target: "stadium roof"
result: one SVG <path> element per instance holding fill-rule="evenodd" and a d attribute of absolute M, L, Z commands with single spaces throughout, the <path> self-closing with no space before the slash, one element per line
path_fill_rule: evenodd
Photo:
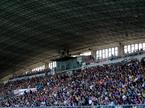
<path fill-rule="evenodd" d="M 122 41 L 128 39 L 132 39 L 141 38 L 145 37 L 145 0 L 1 0 L 0 3 L 0 72 L 4 72 L 8 69 L 12 69 L 20 64 L 24 64 L 28 62 L 39 61 L 42 59 L 51 57 L 58 54 L 59 49 L 69 49 L 73 51 L 92 46 L 97 45 L 101 45 L 113 42 L 117 42 Z"/>

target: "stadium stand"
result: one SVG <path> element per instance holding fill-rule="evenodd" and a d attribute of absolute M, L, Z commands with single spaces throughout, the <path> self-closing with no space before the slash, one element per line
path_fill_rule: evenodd
<path fill-rule="evenodd" d="M 47 108 L 45 107 L 54 108 L 145 108 L 145 0 L 0 0 L 0 107 L 17 108 L 21 107 L 26 108 L 34 107 L 35 108 Z"/>
<path fill-rule="evenodd" d="M 1 84 L 0 93 L 3 98 L 0 102 L 0 107 L 35 107 L 42 106 L 40 107 L 53 106 L 88 106 L 107 105 L 111 106 L 118 105 L 133 105 L 138 104 L 142 105 L 145 104 L 145 66 L 137 59 L 132 59 L 130 60 L 123 60 L 123 61 L 110 64 L 106 64 L 102 66 L 98 65 L 79 69 L 75 71 L 71 75 L 68 73 L 58 73 L 60 74 L 42 76 L 25 79 L 20 80 L 10 81 L 5 84 Z M 139 108 L 144 108 L 143 106 Z"/>

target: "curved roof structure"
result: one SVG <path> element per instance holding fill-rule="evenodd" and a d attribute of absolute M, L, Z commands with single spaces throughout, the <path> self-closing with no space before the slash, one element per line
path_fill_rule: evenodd
<path fill-rule="evenodd" d="M 129 39 L 144 38 L 145 36 L 145 0 L 1 0 L 0 3 L 0 71 L 3 72 L 7 70 L 15 67 L 19 64 L 24 63 L 31 62 L 35 60 L 38 61 L 47 56 L 48 58 L 58 54 L 58 51 L 65 48 L 73 51 L 88 47 L 95 45 L 101 45 L 113 42 L 117 42 Z"/>

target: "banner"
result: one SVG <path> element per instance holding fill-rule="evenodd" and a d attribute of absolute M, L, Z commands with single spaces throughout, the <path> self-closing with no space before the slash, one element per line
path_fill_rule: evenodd
<path fill-rule="evenodd" d="M 31 89 L 32 92 L 36 92 L 38 90 L 35 88 L 30 88 L 26 89 L 20 89 L 14 90 L 14 95 L 19 95 L 17 96 L 24 95 L 25 91 L 27 93 L 29 93 Z"/>

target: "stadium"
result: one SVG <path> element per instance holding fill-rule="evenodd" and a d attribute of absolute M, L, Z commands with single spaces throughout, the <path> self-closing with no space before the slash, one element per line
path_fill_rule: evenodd
<path fill-rule="evenodd" d="M 44 108 L 48 107 L 53 108 L 145 108 L 145 0 L 1 0 L 0 3 L 0 107 L 17 108 L 21 107 L 30 108 L 28 107 Z"/>

